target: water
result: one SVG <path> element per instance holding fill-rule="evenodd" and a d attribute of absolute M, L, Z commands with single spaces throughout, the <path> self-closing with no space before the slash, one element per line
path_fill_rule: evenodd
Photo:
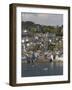
<path fill-rule="evenodd" d="M 51 63 L 41 64 L 26 64 L 22 63 L 22 72 L 21 76 L 24 77 L 38 76 L 46 76 L 59 75 L 63 75 L 63 64 L 61 63 L 57 63 L 53 62 L 55 63 L 52 62 Z"/>

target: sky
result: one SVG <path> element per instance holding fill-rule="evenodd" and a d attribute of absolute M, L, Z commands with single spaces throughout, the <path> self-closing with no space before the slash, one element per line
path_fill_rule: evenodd
<path fill-rule="evenodd" d="M 59 26 L 63 25 L 63 15 L 61 14 L 57 14 L 43 13 L 24 13 L 24 11 L 21 15 L 21 20 L 24 21 L 31 21 L 35 23 L 35 24 L 48 25 L 55 26 L 59 25 Z"/>

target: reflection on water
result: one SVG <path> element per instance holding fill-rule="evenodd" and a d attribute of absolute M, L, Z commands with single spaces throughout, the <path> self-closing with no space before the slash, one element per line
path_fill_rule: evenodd
<path fill-rule="evenodd" d="M 45 76 L 58 75 L 63 75 L 63 64 L 58 62 L 59 63 L 52 62 L 51 63 L 41 64 L 26 64 L 22 63 L 22 72 L 21 76 L 24 77 L 38 76 Z"/>
<path fill-rule="evenodd" d="M 44 71 L 47 71 L 49 69 L 47 68 L 43 68 Z"/>

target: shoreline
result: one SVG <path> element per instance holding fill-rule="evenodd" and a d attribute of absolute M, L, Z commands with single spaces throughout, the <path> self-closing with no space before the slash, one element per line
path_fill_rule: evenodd
<path fill-rule="evenodd" d="M 50 63 L 54 63 L 63 64 L 63 61 L 61 60 L 52 60 L 54 61 L 49 62 L 51 61 L 36 61 L 32 63 L 23 62 L 22 60 L 22 63 L 27 64 L 43 64 Z"/>

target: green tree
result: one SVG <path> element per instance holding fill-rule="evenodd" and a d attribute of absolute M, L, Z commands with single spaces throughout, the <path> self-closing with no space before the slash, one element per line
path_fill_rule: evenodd
<path fill-rule="evenodd" d="M 36 33 L 37 29 L 35 27 L 31 27 L 30 31 L 33 33 Z"/>

